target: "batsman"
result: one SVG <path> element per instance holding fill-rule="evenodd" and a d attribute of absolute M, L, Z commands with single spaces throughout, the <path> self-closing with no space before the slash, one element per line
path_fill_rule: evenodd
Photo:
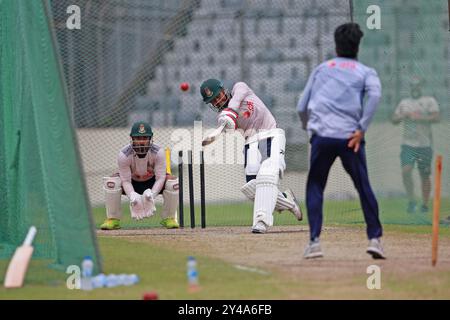
<path fill-rule="evenodd" d="M 122 215 L 121 197 L 124 193 L 130 199 L 130 211 L 132 219 L 139 220 L 153 216 L 156 210 L 155 203 L 155 198 L 158 194 L 162 194 L 163 198 L 162 218 L 161 225 L 169 229 L 180 227 L 177 221 L 178 191 L 178 178 L 166 173 L 166 162 L 164 149 L 153 143 L 153 133 L 150 125 L 146 122 L 135 122 L 132 127 L 130 134 L 131 142 L 122 148 L 117 157 L 119 172 L 110 177 L 105 177 L 103 182 L 107 218 L 100 228 L 104 230 L 120 229 L 120 222 Z"/>
<path fill-rule="evenodd" d="M 278 186 L 286 166 L 284 157 L 286 140 L 284 130 L 277 127 L 275 119 L 268 108 L 244 82 L 237 82 L 230 91 L 225 88 L 221 81 L 214 79 L 208 79 L 202 83 L 200 90 L 203 100 L 213 110 L 218 113 L 218 128 L 203 140 L 202 145 L 205 146 L 213 142 L 225 129 L 237 130 L 241 131 L 245 139 L 245 146 L 244 151 L 246 182 L 241 188 L 244 195 L 254 202 L 252 233 L 266 233 L 269 227 L 273 225 L 273 214 L 274 210 L 280 211 L 287 210 L 291 211 L 299 221 L 302 220 L 302 212 L 291 189 L 287 190 L 283 193 L 279 191 Z"/>

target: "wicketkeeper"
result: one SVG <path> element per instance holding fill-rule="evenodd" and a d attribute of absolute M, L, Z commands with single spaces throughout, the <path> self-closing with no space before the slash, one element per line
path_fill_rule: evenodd
<path fill-rule="evenodd" d="M 164 150 L 153 143 L 153 133 L 149 124 L 145 122 L 137 122 L 132 125 L 130 136 L 131 138 L 131 143 L 122 148 L 118 156 L 118 160 L 119 174 L 104 178 L 104 187 L 107 219 L 100 227 L 104 230 L 120 229 L 120 220 L 122 216 L 121 207 L 121 194 L 127 195 L 130 201 L 130 211 L 133 219 L 140 220 L 154 215 L 156 210 L 155 203 L 155 197 L 162 192 L 163 198 L 163 206 L 161 214 L 162 220 L 160 224 L 169 229 L 179 227 L 177 220 L 178 192 L 179 186 L 177 177 L 166 174 L 166 163 Z"/>

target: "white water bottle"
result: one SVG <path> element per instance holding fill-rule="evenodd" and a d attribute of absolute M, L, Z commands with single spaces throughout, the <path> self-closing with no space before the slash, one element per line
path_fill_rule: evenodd
<path fill-rule="evenodd" d="M 81 268 L 82 266 L 81 289 L 84 290 L 91 290 L 93 289 L 92 282 L 93 268 L 94 266 L 92 258 L 89 256 L 87 256 L 83 259 Z"/>
<path fill-rule="evenodd" d="M 93 289 L 97 288 L 101 288 L 105 286 L 106 286 L 106 276 L 102 273 L 94 277 L 92 277 L 92 285 Z"/>
<path fill-rule="evenodd" d="M 106 276 L 106 287 L 110 288 L 115 287 L 120 285 L 119 282 L 119 276 L 115 274 L 110 274 Z"/>
<path fill-rule="evenodd" d="M 128 286 L 130 286 L 138 283 L 139 281 L 139 277 L 135 274 L 129 274 L 125 277 L 123 285 Z"/>
<path fill-rule="evenodd" d="M 198 291 L 199 287 L 199 282 L 197 266 L 197 262 L 195 258 L 196 257 L 190 256 L 188 257 L 187 266 L 187 272 L 188 286 L 188 290 L 189 292 L 193 292 Z"/>

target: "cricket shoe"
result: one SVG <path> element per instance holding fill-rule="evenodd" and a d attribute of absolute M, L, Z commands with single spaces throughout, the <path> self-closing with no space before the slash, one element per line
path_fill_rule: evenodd
<path fill-rule="evenodd" d="M 406 208 L 407 213 L 412 213 L 410 214 L 416 213 L 417 209 L 417 207 L 416 209 L 417 203 L 414 201 L 409 201 L 407 205 L 407 210 Z"/>
<path fill-rule="evenodd" d="M 288 188 L 284 193 L 285 194 L 287 199 L 288 199 L 294 203 L 294 207 L 288 210 L 291 212 L 292 212 L 299 222 L 300 221 L 303 219 L 303 214 L 301 210 L 301 208 L 292 190 L 293 189 Z"/>
<path fill-rule="evenodd" d="M 380 240 L 378 238 L 374 238 L 369 240 L 369 245 L 366 251 L 368 254 L 372 255 L 372 258 L 375 259 L 386 259 Z"/>
<path fill-rule="evenodd" d="M 310 242 L 306 248 L 303 257 L 306 259 L 310 259 L 319 258 L 323 257 L 323 253 L 321 249 L 319 240 L 317 239 L 318 240 L 310 241 Z"/>
<path fill-rule="evenodd" d="M 440 223 L 443 224 L 450 224 L 450 216 L 445 217 L 447 218 L 441 219 Z"/>
<path fill-rule="evenodd" d="M 427 205 L 423 204 L 421 207 L 421 213 L 428 213 L 429 211 L 429 207 Z"/>
<path fill-rule="evenodd" d="M 179 228 L 179 225 L 177 221 L 173 218 L 165 218 L 159 223 L 163 226 L 168 229 Z"/>
<path fill-rule="evenodd" d="M 99 227 L 103 230 L 114 230 L 119 229 L 121 228 L 120 224 L 120 220 L 118 219 L 113 218 L 109 218 L 104 221 L 104 223 Z"/>
<path fill-rule="evenodd" d="M 252 228 L 252 233 L 261 234 L 263 234 L 267 232 L 267 225 L 262 221 L 258 221 Z"/>

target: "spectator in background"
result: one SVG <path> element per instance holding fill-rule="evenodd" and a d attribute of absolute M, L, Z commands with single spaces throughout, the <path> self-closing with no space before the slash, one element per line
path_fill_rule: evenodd
<path fill-rule="evenodd" d="M 414 193 L 414 184 L 412 174 L 416 161 L 421 181 L 422 203 L 420 210 L 423 214 L 429 212 L 429 200 L 431 189 L 431 181 L 430 177 L 433 154 L 432 144 L 433 144 L 431 125 L 439 121 L 440 115 L 440 110 L 437 102 L 432 96 L 424 96 L 421 89 L 424 83 L 423 79 L 417 77 L 413 77 L 410 82 L 410 97 L 400 101 L 392 117 L 392 121 L 395 125 L 403 121 L 403 136 L 400 155 L 402 170 L 402 178 L 408 199 L 406 211 L 414 214 L 417 210 L 417 204 Z"/>

